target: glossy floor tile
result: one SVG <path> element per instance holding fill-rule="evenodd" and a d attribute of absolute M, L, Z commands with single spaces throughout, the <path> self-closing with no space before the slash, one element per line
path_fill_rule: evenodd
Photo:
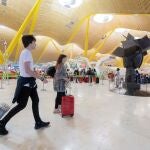
<path fill-rule="evenodd" d="M 45 87 L 46 91 L 42 91 L 42 83 L 38 80 L 38 88 L 40 100 L 40 113 L 44 121 L 51 120 L 51 127 L 38 131 L 34 131 L 34 122 L 32 114 L 31 103 L 30 99 L 27 108 L 18 114 L 8 123 L 7 128 L 9 131 L 9 135 L 4 137 L 0 137 L 0 150 L 150 150 L 150 98 L 146 97 L 133 97 L 121 95 L 109 91 L 108 83 L 109 82 L 105 81 L 104 85 L 95 85 L 90 86 L 87 84 L 72 84 L 72 89 L 71 93 L 75 96 L 75 116 L 72 118 L 63 118 L 59 115 L 53 114 L 53 110 L 55 101 L 55 96 L 56 94 L 53 90 L 51 80 Z M 16 85 L 16 81 L 14 80 L 7 82 L 3 85 L 4 89 L 0 89 L 0 102 L 4 102 L 11 103 Z"/>

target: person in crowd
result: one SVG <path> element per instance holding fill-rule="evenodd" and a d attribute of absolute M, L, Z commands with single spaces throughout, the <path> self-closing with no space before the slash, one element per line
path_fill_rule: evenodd
<path fill-rule="evenodd" d="M 83 74 L 84 78 L 86 75 L 86 71 L 87 70 L 83 69 Z"/>
<path fill-rule="evenodd" d="M 141 76 L 138 70 L 136 70 L 136 83 L 140 83 L 140 80 Z"/>
<path fill-rule="evenodd" d="M 86 74 L 86 73 L 85 69 L 82 69 L 80 74 L 82 74 L 80 75 L 84 77 Z"/>
<path fill-rule="evenodd" d="M 93 72 L 93 74 L 96 78 L 97 74 L 96 69 L 94 67 Z"/>
<path fill-rule="evenodd" d="M 140 83 L 143 84 L 144 84 L 144 74 L 141 74 L 140 77 Z"/>
<path fill-rule="evenodd" d="M 80 75 L 81 73 L 81 75 L 84 81 L 85 79 L 86 73 L 85 69 L 82 69 Z"/>
<path fill-rule="evenodd" d="M 144 77 L 145 83 L 146 85 L 148 82 L 148 74 L 145 74 L 145 79 Z"/>
<path fill-rule="evenodd" d="M 17 85 L 15 93 L 13 100 L 13 103 L 17 103 L 17 105 L 12 108 L 0 121 L 0 135 L 4 135 L 8 134 L 8 132 L 5 127 L 9 120 L 19 112 L 24 109 L 27 105 L 29 97 L 31 97 L 32 103 L 32 108 L 33 114 L 35 121 L 35 129 L 38 129 L 49 126 L 50 123 L 48 122 L 43 122 L 39 114 L 39 99 L 38 95 L 37 90 L 36 78 L 40 79 L 45 83 L 49 82 L 45 79 L 41 77 L 35 72 L 34 71 L 33 64 L 33 60 L 31 51 L 35 49 L 36 47 L 36 40 L 34 36 L 32 35 L 25 35 L 22 37 L 22 41 L 25 49 L 22 51 L 19 60 L 20 76 L 17 82 Z"/>
<path fill-rule="evenodd" d="M 148 84 L 150 80 L 150 77 L 148 73 L 146 78 L 148 79 L 146 79 Z"/>
<path fill-rule="evenodd" d="M 61 111 L 61 107 L 62 97 L 66 95 L 66 85 L 69 81 L 68 77 L 67 76 L 67 71 L 65 65 L 65 64 L 67 60 L 67 56 L 63 54 L 61 54 L 58 59 L 57 62 L 56 67 L 56 71 L 53 82 L 54 82 L 54 91 L 58 92 L 57 93 L 57 95 L 55 101 L 55 106 L 54 113 L 60 113 Z"/>
<path fill-rule="evenodd" d="M 90 67 L 87 71 L 87 74 L 89 78 L 89 83 L 91 84 L 92 83 L 92 79 L 93 73 L 91 68 Z"/>
<path fill-rule="evenodd" d="M 120 69 L 118 67 L 116 71 L 115 78 L 116 88 L 119 88 L 121 82 L 120 81 Z"/>
<path fill-rule="evenodd" d="M 80 78 L 79 76 L 78 80 L 81 84 L 84 80 L 84 69 L 81 69 L 79 72 Z M 77 83 L 77 82 L 76 81 L 76 83 Z"/>
<path fill-rule="evenodd" d="M 71 82 L 73 81 L 73 77 L 72 72 L 70 69 L 67 69 L 67 75 Z"/>
<path fill-rule="evenodd" d="M 79 73 L 79 69 L 77 69 L 79 68 L 75 69 L 74 74 L 75 78 L 75 82 L 78 83 Z"/>

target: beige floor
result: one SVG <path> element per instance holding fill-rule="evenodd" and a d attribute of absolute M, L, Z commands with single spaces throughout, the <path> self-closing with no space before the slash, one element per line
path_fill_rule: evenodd
<path fill-rule="evenodd" d="M 40 105 L 40 112 L 43 120 L 51 120 L 51 127 L 40 131 L 35 131 L 33 127 L 34 123 L 31 107 L 31 102 L 28 103 L 28 107 L 13 118 L 9 123 L 7 127 L 10 132 L 8 136 L 4 137 L 0 137 L 0 150 L 150 150 L 150 98 L 131 97 L 120 95 L 113 93 L 109 92 L 107 82 L 104 86 L 100 85 L 96 85 L 90 86 L 86 84 L 72 84 L 73 89 L 72 92 L 75 96 L 75 114 L 74 118 L 62 118 L 58 115 L 55 115 L 52 113 L 54 105 L 55 94 L 52 88 L 52 82 L 49 82 L 46 87 L 47 91 L 41 91 L 42 85 L 38 80 L 39 87 Z M 10 103 L 14 92 L 16 81 L 10 81 L 9 85 L 4 84 L 4 89 L 0 89 L 0 102 L 5 102 Z"/>

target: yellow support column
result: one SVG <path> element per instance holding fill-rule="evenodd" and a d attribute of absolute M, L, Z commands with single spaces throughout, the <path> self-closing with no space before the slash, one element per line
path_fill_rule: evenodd
<path fill-rule="evenodd" d="M 104 45 L 107 41 L 114 31 L 115 30 L 113 30 L 109 32 L 107 36 L 102 42 L 91 56 L 89 59 L 91 62 L 95 56 Z"/>
<path fill-rule="evenodd" d="M 41 1 L 36 8 L 36 9 L 34 13 L 32 18 L 33 18 L 32 22 L 30 27 L 29 34 L 32 34 L 35 28 L 36 23 L 37 19 L 40 6 L 42 1 Z M 16 63 L 19 56 L 19 52 L 21 44 L 21 38 L 20 38 L 17 45 L 15 57 L 14 63 L 15 61 Z"/>
<path fill-rule="evenodd" d="M 87 57 L 87 54 L 89 42 L 89 35 L 90 21 L 90 16 L 87 21 L 87 24 L 85 37 L 84 50 L 84 56 Z"/>
<path fill-rule="evenodd" d="M 21 44 L 21 42 L 20 44 L 21 40 L 20 38 L 17 45 L 16 52 L 14 62 L 16 63 L 19 56 L 19 52 Z"/>
<path fill-rule="evenodd" d="M 61 53 L 61 50 L 58 48 L 53 40 L 54 39 L 50 39 L 50 40 L 52 43 L 54 47 L 57 51 L 58 55 L 62 54 Z"/>
<path fill-rule="evenodd" d="M 0 49 L 0 64 L 3 64 L 4 62 L 4 58 L 2 53 Z"/>
<path fill-rule="evenodd" d="M 80 20 L 78 24 L 77 24 L 73 30 L 73 32 L 69 38 L 66 44 L 70 43 L 74 38 L 79 31 L 84 22 L 92 15 L 89 15 L 85 17 Z"/>
<path fill-rule="evenodd" d="M 32 34 L 35 28 L 35 27 L 37 20 L 39 11 L 42 1 L 43 0 L 41 0 L 38 5 L 35 9 L 35 11 L 33 17 L 32 23 L 29 31 L 29 34 Z"/>
<path fill-rule="evenodd" d="M 34 13 L 37 8 L 41 3 L 42 0 L 37 0 L 37 1 L 27 16 L 24 21 L 19 30 L 9 45 L 6 51 L 5 52 L 6 57 L 7 55 L 7 60 L 9 58 L 18 42 L 27 26 L 29 23 Z"/>

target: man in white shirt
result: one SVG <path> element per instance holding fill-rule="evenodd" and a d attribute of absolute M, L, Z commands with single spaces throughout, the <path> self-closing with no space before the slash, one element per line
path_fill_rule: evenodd
<path fill-rule="evenodd" d="M 22 37 L 22 41 L 25 48 L 21 53 L 19 60 L 20 76 L 17 82 L 17 85 L 13 101 L 13 103 L 17 102 L 17 105 L 8 112 L 5 117 L 1 120 L 0 121 L 0 135 L 4 135 L 8 134 L 8 132 L 5 127 L 9 120 L 15 115 L 26 107 L 29 97 L 31 98 L 32 102 L 32 108 L 33 114 L 35 121 L 35 129 L 38 129 L 49 126 L 50 123 L 48 122 L 43 122 L 40 117 L 39 112 L 39 99 L 37 91 L 36 77 L 45 83 L 49 82 L 48 81 L 42 77 L 41 77 L 34 71 L 33 66 L 33 60 L 31 51 L 36 48 L 36 40 L 34 36 L 32 35 L 25 35 Z"/>

